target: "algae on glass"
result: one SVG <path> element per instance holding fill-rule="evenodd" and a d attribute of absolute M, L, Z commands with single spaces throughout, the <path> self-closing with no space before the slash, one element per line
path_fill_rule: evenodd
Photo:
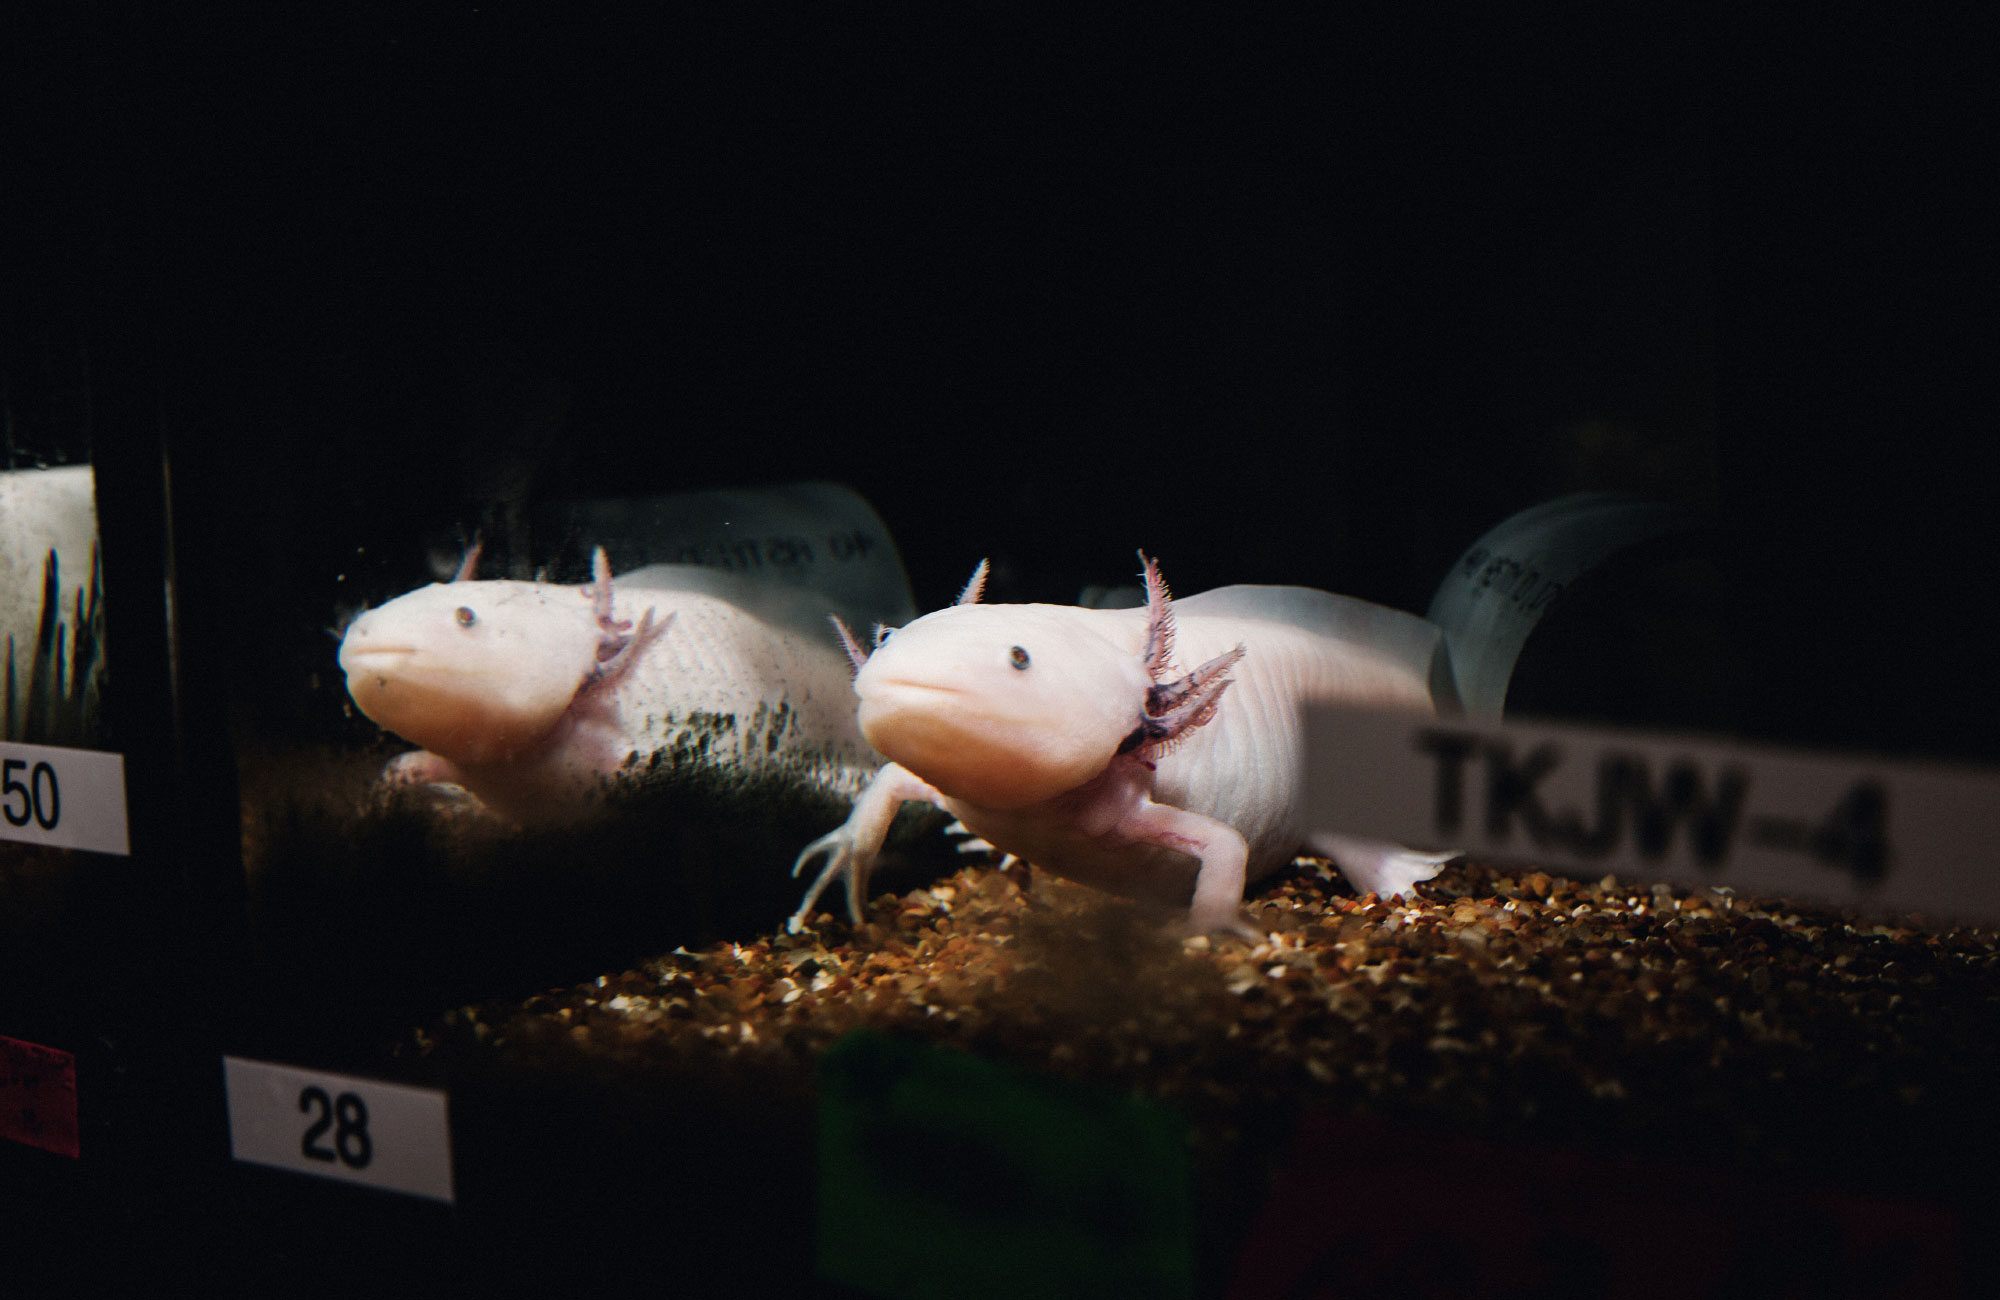
<path fill-rule="evenodd" d="M 53 469 L 0 471 L 0 740 L 89 748 L 98 742 L 104 670 L 101 564 L 96 539 L 92 473 L 90 466 L 67 466 Z"/>

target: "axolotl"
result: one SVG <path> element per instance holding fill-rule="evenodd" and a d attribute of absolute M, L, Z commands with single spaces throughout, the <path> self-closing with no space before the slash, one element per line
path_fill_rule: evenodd
<path fill-rule="evenodd" d="M 1300 805 L 1302 739 L 1299 706 L 1308 699 L 1333 699 L 1429 713 L 1454 696 L 1440 629 L 1418 616 L 1317 590 L 1280 586 L 1229 586 L 1174 602 L 1154 563 L 1141 554 L 1147 604 L 1131 610 L 979 603 L 984 564 L 957 603 L 893 631 L 864 659 L 848 634 L 861 733 L 889 762 L 876 776 L 841 827 L 805 847 L 793 870 L 826 859 L 790 925 L 801 929 L 828 885 L 844 878 L 849 912 L 856 918 L 889 823 L 904 800 L 934 803 L 987 844 L 1066 878 L 1125 895 L 1186 905 L 1191 932 L 1247 931 L 1239 916 L 1244 887 L 1309 848 L 1331 857 L 1357 889 L 1389 896 L 1406 892 L 1452 856 L 1341 836 L 1307 842 Z M 1197 666 L 1174 667 L 1177 652 Z"/>
<path fill-rule="evenodd" d="M 602 549 L 594 554 L 594 581 L 581 586 L 472 578 L 473 555 L 454 580 L 414 590 L 363 614 L 347 628 L 338 656 L 352 698 L 368 719 L 423 748 L 393 761 L 386 775 L 399 782 L 456 784 L 500 817 L 528 824 L 577 818 L 608 779 L 662 757 L 749 778 L 771 775 L 810 783 L 851 799 L 882 763 L 857 728 L 850 662 L 825 632 L 827 615 L 841 610 L 820 594 L 694 565 L 654 565 L 612 577 Z"/>

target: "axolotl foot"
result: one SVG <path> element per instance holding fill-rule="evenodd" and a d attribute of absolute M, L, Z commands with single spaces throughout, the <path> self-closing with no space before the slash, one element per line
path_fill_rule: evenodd
<path fill-rule="evenodd" d="M 1201 919 L 1191 913 L 1178 927 L 1180 939 L 1205 938 L 1221 934 L 1227 934 L 1254 945 L 1268 942 L 1270 936 L 1250 924 L 1239 909 L 1224 917 Z"/>
<path fill-rule="evenodd" d="M 792 874 L 796 878 L 811 860 L 824 856 L 827 862 L 786 927 L 792 933 L 799 933 L 829 884 L 844 876 L 849 916 L 857 925 L 861 922 L 869 878 L 896 810 L 905 801 L 924 801 L 942 807 L 943 798 L 936 790 L 893 762 L 880 769 L 841 826 L 813 841 L 796 857 Z"/>
<path fill-rule="evenodd" d="M 378 779 L 378 785 L 389 789 L 422 788 L 442 807 L 480 811 L 486 811 L 486 805 L 463 784 L 461 773 L 448 760 L 427 751 L 417 750 L 400 755 L 385 765 Z"/>
<path fill-rule="evenodd" d="M 807 845 L 796 858 L 791 874 L 796 879 L 811 860 L 823 856 L 827 862 L 807 891 L 798 909 L 787 921 L 788 933 L 799 934 L 827 888 L 840 878 L 846 881 L 850 915 L 857 923 L 861 920 L 860 899 L 865 889 L 866 865 L 862 863 L 858 839 L 849 826 L 844 824 Z"/>
<path fill-rule="evenodd" d="M 457 784 L 457 771 L 448 760 L 426 750 L 415 750 L 398 755 L 384 766 L 380 779 L 386 785 L 402 785 Z"/>
<path fill-rule="evenodd" d="M 1391 843 L 1321 833 L 1311 838 L 1311 848 L 1333 860 L 1358 894 L 1373 893 L 1386 900 L 1413 893 L 1416 884 L 1434 878 L 1445 863 L 1461 855 L 1458 851 L 1430 852 L 1414 850 Z"/>

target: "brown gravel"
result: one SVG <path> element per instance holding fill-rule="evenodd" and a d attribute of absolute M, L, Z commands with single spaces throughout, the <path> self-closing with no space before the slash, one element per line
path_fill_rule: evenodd
<path fill-rule="evenodd" d="M 859 928 L 822 913 L 808 932 L 667 955 L 635 969 L 515 1002 L 463 1006 L 412 1038 L 413 1051 L 496 1055 L 527 1069 L 585 1064 L 765 1081 L 777 1095 L 808 1088 L 817 1056 L 844 1032 L 862 1027 L 905 1034 L 1029 1068 L 1136 1090 L 1186 1113 L 1199 1143 L 1229 1145 L 1263 1117 L 1315 1106 L 1471 1135 L 1515 1134 L 1771 1170 L 1791 1167 L 1924 1186 L 1941 1166 L 1991 1152 L 1983 1105 L 2000 1060 L 2000 936 L 1988 928 L 1940 928 L 1728 895 L 1457 864 L 1402 905 L 1351 895 L 1329 867 L 1308 860 L 1260 888 L 1245 912 L 1267 941 L 1183 939 L 1160 916 L 1026 868 L 964 870 L 927 889 L 876 898 Z"/>

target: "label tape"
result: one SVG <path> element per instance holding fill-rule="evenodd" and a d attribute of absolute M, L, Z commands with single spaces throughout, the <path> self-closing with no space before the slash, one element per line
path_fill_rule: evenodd
<path fill-rule="evenodd" d="M 1575 872 L 1615 872 L 1643 879 L 1818 899 L 1835 904 L 2000 919 L 2000 875 L 1992 862 L 2000 837 L 2000 775 L 1941 765 L 1820 754 L 1658 733 L 1567 725 L 1481 722 L 1319 705 L 1305 715 L 1305 797 L 1308 829 L 1519 860 Z"/>

